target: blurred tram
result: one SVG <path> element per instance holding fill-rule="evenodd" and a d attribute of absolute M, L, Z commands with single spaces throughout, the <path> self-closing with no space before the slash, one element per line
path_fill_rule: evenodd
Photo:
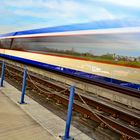
<path fill-rule="evenodd" d="M 125 25 L 120 22 L 120 24 L 113 21 L 110 21 L 109 25 L 105 22 L 100 23 L 98 22 L 91 23 L 70 25 L 64 26 L 52 27 L 40 29 L 36 29 L 16 32 L 5 34 L 0 35 L 0 57 L 20 62 L 31 65 L 48 70 L 54 71 L 90 80 L 95 80 L 100 81 L 104 83 L 110 84 L 114 84 L 121 87 L 129 88 L 135 90 L 140 90 L 140 27 L 132 25 Z"/>

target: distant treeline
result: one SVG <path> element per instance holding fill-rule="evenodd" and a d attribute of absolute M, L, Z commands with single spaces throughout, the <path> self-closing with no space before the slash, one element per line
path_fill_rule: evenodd
<path fill-rule="evenodd" d="M 90 58 L 95 57 L 93 58 L 98 57 L 105 59 L 111 60 L 115 59 L 113 58 L 114 54 L 109 54 L 109 53 L 99 56 L 92 54 L 89 52 L 82 53 L 78 52 L 76 52 L 73 48 L 70 50 L 60 50 L 56 49 L 46 48 L 46 50 L 44 51 L 55 53 L 65 54 L 70 55 L 79 56 L 92 57 Z"/>

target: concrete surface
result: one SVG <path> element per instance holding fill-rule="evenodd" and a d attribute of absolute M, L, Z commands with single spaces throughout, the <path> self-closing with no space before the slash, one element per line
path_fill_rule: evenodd
<path fill-rule="evenodd" d="M 30 117 L 18 106 L 9 99 L 6 95 L 1 92 L 0 93 L 0 140 L 55 140 L 56 138 L 49 133 L 44 129 L 36 122 Z"/>
<path fill-rule="evenodd" d="M 11 104 L 17 108 L 20 113 L 20 110 L 22 115 L 22 112 L 24 117 L 23 118 L 24 120 L 19 121 L 20 117 L 20 116 L 18 113 L 17 116 L 13 117 L 17 123 L 22 124 L 14 131 L 17 131 L 19 130 L 19 133 L 21 133 L 20 130 L 26 131 L 25 136 L 25 138 L 23 134 L 21 137 L 25 140 L 25 139 L 29 140 L 31 139 L 26 138 L 30 132 L 29 129 L 30 131 L 30 127 L 33 127 L 33 125 L 37 127 L 34 131 L 31 131 L 33 135 L 34 133 L 35 135 L 35 140 L 43 140 L 43 136 L 46 137 L 46 140 L 53 140 L 55 136 L 56 139 L 60 139 L 59 136 L 63 136 L 64 135 L 65 125 L 65 121 L 60 118 L 42 106 L 27 96 L 25 96 L 25 102 L 28 104 L 25 104 L 21 105 L 16 102 L 20 100 L 21 91 L 18 90 L 6 82 L 4 80 L 4 87 L 1 87 L 0 90 L 3 94 L 0 96 L 4 97 L 4 101 L 6 104 L 6 100 L 8 100 L 8 102 L 11 102 L 5 110 L 7 110 L 7 114 L 9 112 L 8 116 L 13 112 L 16 112 L 13 106 L 13 111 L 10 108 Z M 70 136 L 73 137 L 74 137 L 75 140 L 92 140 L 90 137 L 83 133 L 75 127 L 71 126 Z M 7 118 L 7 125 L 11 127 L 12 130 L 12 126 L 13 125 L 9 124 L 15 122 Z M 38 138 L 37 139 L 37 134 L 39 134 L 40 132 L 40 137 L 42 136 L 42 138 Z M 0 132 L 6 126 L 3 124 L 4 125 L 2 129 L 0 127 Z M 39 123 L 44 129 L 44 130 L 38 125 Z M 29 125 L 26 119 L 25 118 L 29 119 Z M 26 126 L 27 128 L 27 132 L 26 129 L 22 126 Z M 13 103 L 8 99 L 10 98 L 14 103 Z M 17 133 L 15 132 L 16 133 L 12 135 L 15 136 L 16 136 Z M 7 137 L 6 139 L 2 139 L 4 140 L 8 140 Z M 1 114 L 4 114 L 2 110 Z M 27 114 L 31 117 L 29 117 L 25 114 Z M 30 118 L 33 118 L 35 121 L 34 121 Z M 9 107 L 10 111 L 10 113 L 8 110 Z M 8 127 L 6 131 L 8 132 Z M 13 140 L 19 140 L 17 139 L 19 138 L 15 139 Z M 51 138 L 47 138 L 47 136 L 49 137 Z M 35 123 L 36 120 L 37 123 Z M 46 129 L 47 131 L 47 132 L 45 131 Z M 7 97 L 4 96 L 6 95 Z M 23 111 L 25 112 L 24 114 Z M 25 123 L 20 123 L 23 122 Z"/>

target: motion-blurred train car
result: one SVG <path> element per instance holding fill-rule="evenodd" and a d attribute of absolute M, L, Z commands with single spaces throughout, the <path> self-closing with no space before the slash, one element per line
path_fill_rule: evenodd
<path fill-rule="evenodd" d="M 128 23 L 123 25 L 122 22 L 111 21 L 107 22 L 105 21 L 99 22 L 95 22 L 83 24 L 79 24 L 38 29 L 22 31 L 16 32 L 0 35 L 0 57 L 1 57 L 21 62 L 27 64 L 33 65 L 37 67 L 45 69 L 59 72 L 90 80 L 95 80 L 107 83 L 111 83 L 128 88 L 136 90 L 140 90 L 140 26 Z"/>

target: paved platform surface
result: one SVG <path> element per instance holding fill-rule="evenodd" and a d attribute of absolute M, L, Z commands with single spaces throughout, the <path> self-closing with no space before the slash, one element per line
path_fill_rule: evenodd
<path fill-rule="evenodd" d="M 30 117 L 22 110 L 21 110 L 19 106 L 18 106 L 14 103 L 5 95 L 1 92 L 0 93 L 0 140 L 55 140 L 55 138 L 49 133 L 44 129 L 36 122 Z"/>
<path fill-rule="evenodd" d="M 0 87 L 0 140 L 20 140 L 24 139 L 29 140 L 53 140 L 58 139 L 60 140 L 59 136 L 63 136 L 64 134 L 65 125 L 65 121 L 60 118 L 39 104 L 27 96 L 25 96 L 25 100 L 27 104 L 20 105 L 18 102 L 20 98 L 21 92 L 6 82 L 4 82 L 4 87 Z M 76 140 L 92 140 L 90 137 L 83 133 L 75 127 L 71 126 L 71 130 L 70 135 L 71 136 Z"/>

